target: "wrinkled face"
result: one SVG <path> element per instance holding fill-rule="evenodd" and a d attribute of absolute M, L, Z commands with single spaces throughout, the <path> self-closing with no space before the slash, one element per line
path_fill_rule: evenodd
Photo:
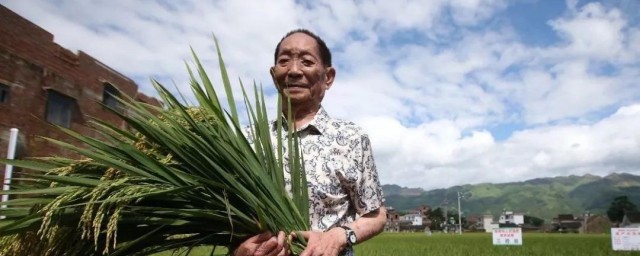
<path fill-rule="evenodd" d="M 335 74 L 334 68 L 323 65 L 317 43 L 313 38 L 303 33 L 294 33 L 283 40 L 280 46 L 277 56 L 275 66 L 271 67 L 278 85 L 278 90 L 282 95 L 291 99 L 292 106 L 297 107 L 303 106 L 308 107 L 319 106 L 324 96 L 325 92 L 332 84 Z"/>

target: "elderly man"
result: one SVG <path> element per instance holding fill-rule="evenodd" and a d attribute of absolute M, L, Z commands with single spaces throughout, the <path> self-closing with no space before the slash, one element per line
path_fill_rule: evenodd
<path fill-rule="evenodd" d="M 326 91 L 330 89 L 334 81 L 336 72 L 331 63 L 331 53 L 323 40 L 308 30 L 300 29 L 289 32 L 278 44 L 275 51 L 275 64 L 271 69 L 281 95 L 290 99 L 293 119 L 296 134 L 300 139 L 300 147 L 305 160 L 304 164 L 309 186 L 311 230 L 302 233 L 309 243 L 300 256 L 331 255 L 353 255 L 353 245 L 368 240 L 382 231 L 386 221 L 386 211 L 383 205 L 384 200 L 373 157 L 369 139 L 362 129 L 353 123 L 331 118 L 323 108 L 321 103 Z M 276 236 L 269 234 L 261 234 L 250 238 L 238 246 L 233 255 L 285 255 L 289 253 L 284 245 L 285 234 L 281 233 Z M 288 104 L 284 100 L 283 111 L 286 117 Z M 272 125 L 284 125 L 273 122 Z M 291 186 L 287 181 L 287 190 Z"/>

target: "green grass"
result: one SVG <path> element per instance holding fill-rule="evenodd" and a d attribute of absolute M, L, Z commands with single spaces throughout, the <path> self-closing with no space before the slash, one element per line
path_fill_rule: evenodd
<path fill-rule="evenodd" d="M 577 256 L 622 255 L 640 255 L 640 252 L 614 252 L 611 248 L 611 239 L 609 235 L 553 234 L 529 233 L 524 234 L 522 246 L 493 246 L 490 233 L 469 233 L 461 235 L 453 234 L 435 234 L 429 237 L 422 233 L 384 233 L 356 247 L 356 255 L 361 256 L 421 255 L 438 256 L 478 256 L 507 255 L 530 256 L 546 256 L 550 255 Z M 210 247 L 202 247 L 190 255 L 197 256 L 210 255 Z M 217 251 L 215 255 L 223 255 L 226 251 L 222 249 Z M 168 256 L 172 254 L 167 252 L 154 255 L 157 256 Z"/>
<path fill-rule="evenodd" d="M 209 246 L 198 246 L 193 249 L 189 255 L 192 256 L 208 256 L 212 255 L 211 253 L 213 247 Z M 171 251 L 168 251 L 164 252 L 153 254 L 153 256 L 167 256 L 180 255 L 184 255 L 185 252 L 183 251 L 178 252 L 174 253 Z M 226 255 L 227 251 L 228 250 L 224 247 L 218 247 L 215 251 L 215 252 L 214 256 L 222 256 Z"/>
<path fill-rule="evenodd" d="M 640 255 L 640 253 L 626 252 L 614 252 L 611 248 L 611 238 L 607 235 L 552 234 L 524 233 L 523 246 L 493 246 L 491 234 L 487 233 L 468 233 L 463 235 L 449 234 L 435 234 L 429 237 L 422 233 L 384 233 L 367 242 L 357 246 L 356 251 L 358 255 L 374 256 L 391 255 L 428 255 L 432 256 L 445 255 L 465 256 L 478 255 L 486 256 L 493 255 L 513 255 L 534 256 L 561 255 L 565 256 L 608 255 Z"/>

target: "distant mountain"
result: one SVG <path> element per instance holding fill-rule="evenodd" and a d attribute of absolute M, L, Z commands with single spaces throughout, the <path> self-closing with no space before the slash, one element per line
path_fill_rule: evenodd
<path fill-rule="evenodd" d="M 627 195 L 634 204 L 640 206 L 640 176 L 623 173 L 615 173 L 604 177 L 592 175 L 555 177 L 551 178 L 540 178 L 519 182 L 495 184 L 487 183 L 451 187 L 446 189 L 438 189 L 426 191 L 419 188 L 408 188 L 395 185 L 383 185 L 386 199 L 386 205 L 401 211 L 414 209 L 421 205 L 428 205 L 434 208 L 440 207 L 452 210 L 457 210 L 457 191 L 465 192 L 469 196 L 461 201 L 461 207 L 465 215 L 485 214 L 492 214 L 496 216 L 504 210 L 510 210 L 550 220 L 559 214 L 569 214 L 580 215 L 587 211 L 604 214 L 615 196 Z"/>
<path fill-rule="evenodd" d="M 388 196 L 392 195 L 409 196 L 418 196 L 420 195 L 425 191 L 421 188 L 413 188 L 401 187 L 397 185 L 383 185 L 383 189 L 384 193 Z"/>

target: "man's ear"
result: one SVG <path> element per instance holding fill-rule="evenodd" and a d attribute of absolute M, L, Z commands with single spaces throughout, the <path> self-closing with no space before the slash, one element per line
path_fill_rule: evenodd
<path fill-rule="evenodd" d="M 273 67 L 270 67 L 269 71 L 273 81 L 274 85 L 277 88 L 275 89 L 279 89 L 278 86 L 277 81 L 275 75 L 275 67 L 271 66 Z"/>
<path fill-rule="evenodd" d="M 332 85 L 334 81 L 336 74 L 336 70 L 332 67 L 327 67 L 325 71 L 325 82 L 326 90 L 328 90 Z"/>

